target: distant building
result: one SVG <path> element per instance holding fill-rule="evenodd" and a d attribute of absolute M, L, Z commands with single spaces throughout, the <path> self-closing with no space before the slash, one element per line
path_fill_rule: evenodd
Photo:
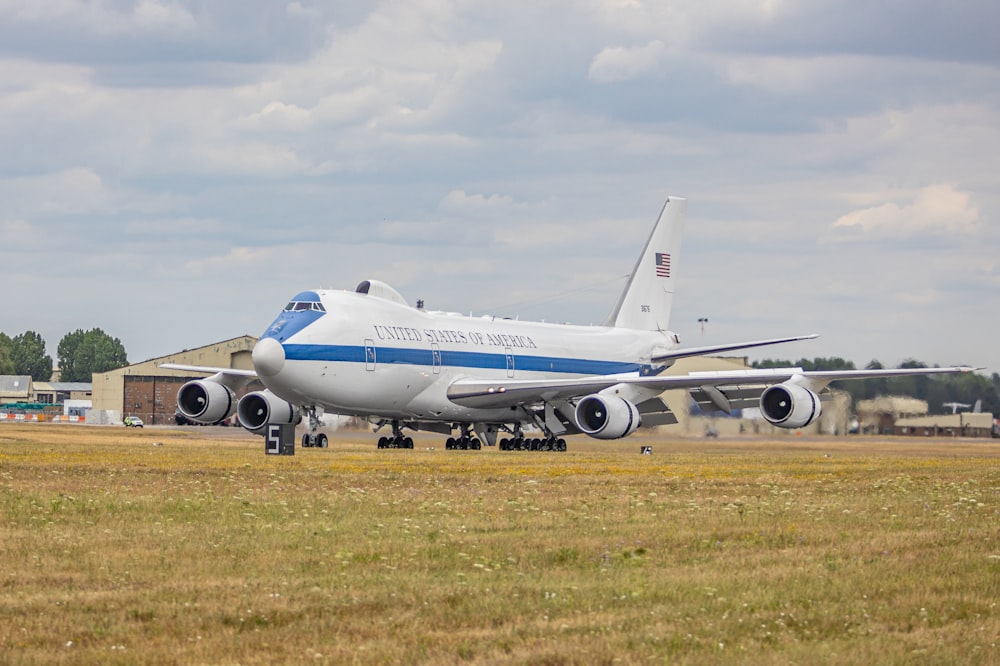
<path fill-rule="evenodd" d="M 34 402 L 34 394 L 33 381 L 31 375 L 2 375 L 0 378 L 0 404 L 21 403 Z"/>
<path fill-rule="evenodd" d="M 92 394 L 92 384 L 88 382 L 66 382 L 51 381 L 47 382 L 33 382 L 34 402 L 50 404 L 60 404 L 68 401 L 91 400 Z"/>
<path fill-rule="evenodd" d="M 252 350 L 257 341 L 257 337 L 246 335 L 240 337 L 152 359 L 107 372 L 93 374 L 92 410 L 87 416 L 87 421 L 93 423 L 118 423 L 126 416 L 138 416 L 148 425 L 174 424 L 177 390 L 188 380 L 205 378 L 207 374 L 163 369 L 159 365 L 166 363 L 252 370 Z M 264 388 L 256 380 L 238 394 Z"/>
<path fill-rule="evenodd" d="M 893 434 L 897 420 L 922 416 L 928 414 L 928 402 L 914 398 L 895 396 L 887 396 L 869 400 L 862 400 L 857 402 L 856 409 L 860 432 L 864 434 Z"/>
<path fill-rule="evenodd" d="M 932 415 L 899 419 L 894 423 L 893 434 L 903 436 L 932 437 L 983 437 L 988 438 L 993 435 L 994 417 L 989 413 L 964 412 L 952 414 Z"/>
<path fill-rule="evenodd" d="M 908 397 L 891 396 L 857 402 L 857 411 L 861 432 L 867 434 L 882 434 L 904 436 L 949 437 L 991 437 L 994 430 L 993 414 L 968 412 L 952 414 L 929 415 L 928 402 Z"/>

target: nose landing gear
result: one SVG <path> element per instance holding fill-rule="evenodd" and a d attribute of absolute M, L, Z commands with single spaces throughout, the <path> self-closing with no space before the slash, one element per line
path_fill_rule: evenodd
<path fill-rule="evenodd" d="M 329 441 L 326 434 L 317 432 L 322 423 L 316 413 L 316 407 L 302 408 L 309 420 L 310 432 L 302 435 L 301 444 L 302 448 L 327 448 Z"/>

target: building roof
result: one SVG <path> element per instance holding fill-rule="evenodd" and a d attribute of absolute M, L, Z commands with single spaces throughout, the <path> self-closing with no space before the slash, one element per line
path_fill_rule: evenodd
<path fill-rule="evenodd" d="M 7 398 L 15 398 L 28 397 L 32 389 L 32 379 L 30 375 L 0 375 L 0 397 Z"/>
<path fill-rule="evenodd" d="M 258 339 L 258 337 L 247 334 L 192 349 L 187 349 L 164 356 L 156 357 L 131 364 L 125 367 L 137 366 L 152 363 L 160 364 L 161 363 L 174 362 L 176 357 L 192 352 L 196 352 L 202 349 L 228 347 L 238 349 L 244 348 L 247 344 L 251 350 Z"/>
<path fill-rule="evenodd" d="M 49 382 L 49 384 L 53 390 L 63 392 L 90 392 L 92 389 L 92 383 L 88 382 Z"/>

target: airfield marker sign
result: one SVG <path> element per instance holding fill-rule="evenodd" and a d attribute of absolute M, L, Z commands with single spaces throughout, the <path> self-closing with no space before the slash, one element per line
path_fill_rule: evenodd
<path fill-rule="evenodd" d="M 267 424 L 266 428 L 265 445 L 265 453 L 268 455 L 294 455 L 295 445 L 295 426 L 291 424 Z"/>

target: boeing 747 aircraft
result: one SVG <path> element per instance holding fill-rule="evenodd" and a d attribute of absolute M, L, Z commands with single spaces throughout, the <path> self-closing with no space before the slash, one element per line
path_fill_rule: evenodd
<path fill-rule="evenodd" d="M 327 447 L 327 436 L 319 431 L 323 413 L 364 417 L 377 427 L 390 426 L 392 435 L 379 438 L 381 448 L 412 448 L 413 442 L 404 430 L 426 430 L 448 435 L 447 448 L 479 448 L 482 443 L 504 449 L 566 450 L 565 436 L 580 433 L 599 439 L 618 439 L 632 434 L 640 425 L 677 423 L 660 394 L 669 389 L 686 389 L 698 404 L 715 411 L 757 406 L 768 423 L 791 429 L 807 426 L 821 415 L 822 397 L 833 380 L 969 371 L 967 367 L 821 372 L 790 368 L 667 375 L 663 373 L 679 358 L 732 351 L 816 337 L 808 335 L 682 349 L 678 336 L 667 329 L 674 291 L 686 200 L 669 196 L 606 326 L 565 325 L 427 311 L 409 305 L 392 287 L 376 280 L 363 280 L 354 291 L 312 290 L 296 294 L 263 334 L 252 352 L 254 371 L 168 364 L 164 368 L 213 373 L 205 379 L 189 381 L 178 392 L 178 410 L 193 421 L 213 425 L 236 413 L 244 428 L 262 435 L 269 424 L 298 424 L 305 414 L 310 425 L 301 445 Z M 235 394 L 256 377 L 267 387 L 236 400 Z M 527 425 L 542 435 L 525 437 Z"/>

